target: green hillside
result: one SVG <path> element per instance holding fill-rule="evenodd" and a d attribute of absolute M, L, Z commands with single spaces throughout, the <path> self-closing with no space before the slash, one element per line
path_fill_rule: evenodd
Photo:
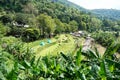
<path fill-rule="evenodd" d="M 83 8 L 66 0 L 0 0 L 0 80 L 119 80 L 120 78 L 120 56 L 119 58 L 120 52 L 120 20 L 112 20 L 107 18 L 101 19 L 95 15 L 85 11 L 87 10 Z"/>
<path fill-rule="evenodd" d="M 113 20 L 120 20 L 120 10 L 112 9 L 96 9 L 91 11 L 99 17 L 105 19 L 103 18 L 107 18 Z"/>
<path fill-rule="evenodd" d="M 20 39 L 21 41 L 26 42 L 32 42 L 41 39 L 46 38 L 50 38 L 57 35 L 64 33 L 72 33 L 76 32 L 80 30 L 85 31 L 89 33 L 96 33 L 94 34 L 101 33 L 101 31 L 102 31 L 106 33 L 107 31 L 113 33 L 111 36 L 115 36 L 116 37 L 112 37 L 112 40 L 118 38 L 120 34 L 120 21 L 118 20 L 104 19 L 106 18 L 100 19 L 95 15 L 91 13 L 87 13 L 83 11 L 83 9 L 79 6 L 73 3 L 66 0 L 30 0 L 32 1 L 27 0 L 23 1 L 19 0 L 3 0 L 5 1 L 0 1 L 0 31 L 0 36 L 1 38 L 5 36 L 13 36 Z M 108 46 L 108 42 L 103 38 L 99 38 L 100 37 L 101 37 L 99 34 L 98 38 L 98 40 L 95 40 L 99 43 L 104 46 Z M 115 10 L 111 10 L 113 13 L 109 14 L 109 15 L 113 14 Z M 119 16 L 117 13 L 117 11 L 115 15 Z M 103 41 L 100 41 L 99 39 L 103 39 Z M 104 13 L 106 12 L 105 10 Z"/>
<path fill-rule="evenodd" d="M 53 0 L 54 2 L 58 2 L 63 4 L 69 7 L 73 7 L 80 10 L 81 11 L 85 12 L 89 12 L 90 11 L 78 5 L 71 2 L 67 0 Z"/>

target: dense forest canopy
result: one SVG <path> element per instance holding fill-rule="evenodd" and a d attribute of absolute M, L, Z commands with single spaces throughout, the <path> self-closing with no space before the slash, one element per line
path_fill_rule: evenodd
<path fill-rule="evenodd" d="M 0 1 L 0 16 L 1 24 L 5 25 L 3 26 L 8 26 L 10 29 L 9 33 L 6 34 L 9 35 L 17 35 L 21 36 L 27 29 L 28 28 L 24 28 L 23 25 L 29 25 L 29 26 L 32 30 L 33 28 L 40 29 L 38 30 L 42 33 L 40 35 L 42 36 L 49 35 L 52 33 L 72 32 L 79 30 L 86 30 L 90 32 L 102 29 L 103 30 L 108 30 L 119 31 L 120 29 L 119 25 L 120 26 L 119 21 L 113 21 L 105 19 L 101 20 L 96 17 L 91 13 L 87 13 L 77 8 L 75 8 L 75 5 L 70 2 L 62 0 L 25 0 L 4 0 Z M 71 4 L 74 5 L 74 6 L 70 6 Z M 20 31 L 21 29 L 22 31 L 22 32 Z M 45 22 L 40 22 L 43 21 Z M 47 25 L 48 23 L 48 27 Z M 20 26 L 21 24 L 21 28 Z M 45 17 L 47 18 L 44 18 Z M 13 25 L 14 24 L 16 25 Z"/>

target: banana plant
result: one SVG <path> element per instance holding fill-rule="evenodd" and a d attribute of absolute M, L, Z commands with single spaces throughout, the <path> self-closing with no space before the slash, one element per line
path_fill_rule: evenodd
<path fill-rule="evenodd" d="M 7 80 L 5 79 L 14 80 L 37 80 L 41 79 L 50 80 L 87 80 L 119 80 L 120 78 L 120 59 L 117 58 L 113 56 L 117 49 L 119 45 L 115 45 L 115 44 L 107 48 L 107 49 L 103 56 L 102 57 L 96 48 L 95 47 L 95 51 L 91 50 L 89 50 L 86 52 L 82 52 L 82 47 L 80 47 L 80 48 L 75 55 L 69 54 L 65 55 L 62 51 L 58 56 L 48 56 L 40 57 L 37 61 L 35 56 L 31 57 L 33 58 L 28 59 L 28 54 L 31 53 L 31 52 L 28 47 L 25 53 L 26 53 L 24 56 L 25 58 L 18 60 L 20 59 L 15 58 L 15 56 L 11 54 L 8 53 L 8 51 L 0 51 L 0 79 Z M 11 61 L 13 61 L 12 65 L 11 62 Z M 12 67 L 10 66 L 13 65 Z M 9 63 L 10 65 L 8 65 Z"/>
<path fill-rule="evenodd" d="M 116 52 L 120 45 L 119 44 L 115 44 L 115 43 L 111 45 L 106 49 L 106 50 L 103 56 L 102 57 L 96 48 L 95 47 L 95 51 L 89 50 L 86 52 L 82 52 L 82 55 L 86 56 L 85 57 L 85 61 L 83 62 L 87 61 L 86 62 L 89 67 L 91 67 L 90 73 L 93 73 L 91 74 L 87 74 L 90 75 L 96 80 L 97 78 L 97 80 L 99 79 L 103 80 L 114 79 L 119 79 L 119 76 L 117 72 L 117 74 L 113 73 L 117 71 L 115 70 L 119 70 L 119 65 L 118 67 L 119 63 L 116 58 L 117 57 L 114 57 L 115 52 Z"/>

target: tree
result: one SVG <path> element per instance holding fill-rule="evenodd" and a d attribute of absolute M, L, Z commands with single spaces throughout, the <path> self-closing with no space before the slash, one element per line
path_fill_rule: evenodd
<path fill-rule="evenodd" d="M 26 29 L 23 33 L 22 37 L 23 41 L 27 41 L 25 42 L 29 41 L 27 42 L 32 41 L 39 39 L 40 34 L 39 29 L 33 28 L 28 28 L 30 29 Z"/>
<path fill-rule="evenodd" d="M 80 24 L 79 29 L 86 30 L 87 28 L 86 23 L 83 21 L 81 21 Z"/>
<path fill-rule="evenodd" d="M 40 31 L 41 29 L 41 33 L 43 36 L 47 35 L 51 36 L 52 32 L 53 34 L 55 30 L 55 26 L 56 26 L 54 21 L 50 16 L 43 14 L 42 14 L 38 16 L 38 20 Z"/>
<path fill-rule="evenodd" d="M 58 34 L 64 32 L 64 24 L 58 19 L 54 19 L 56 25 L 55 29 L 55 33 Z"/>
<path fill-rule="evenodd" d="M 1 20 L 4 24 L 9 23 L 11 23 L 14 19 L 14 15 L 12 14 L 8 14 L 4 15 L 0 18 Z"/>
<path fill-rule="evenodd" d="M 111 27 L 115 26 L 115 22 L 112 21 L 107 19 L 105 19 L 104 18 L 103 23 L 102 27 L 103 25 L 103 30 L 107 31 L 106 30 L 108 31 L 111 30 Z"/>
<path fill-rule="evenodd" d="M 69 24 L 65 23 L 64 24 L 64 30 L 66 31 L 63 31 L 67 33 L 71 32 L 71 28 Z"/>
<path fill-rule="evenodd" d="M 32 3 L 28 3 L 25 5 L 24 6 L 22 10 L 24 12 L 29 14 L 33 14 L 37 15 L 38 13 L 37 7 L 36 9 L 35 7 Z"/>
<path fill-rule="evenodd" d="M 95 31 L 100 29 L 102 24 L 102 21 L 96 18 L 91 18 L 91 23 L 89 24 L 91 24 L 89 29 L 92 31 Z"/>
<path fill-rule="evenodd" d="M 100 31 L 98 33 L 98 31 L 94 33 L 93 32 L 92 36 L 97 42 L 103 46 L 107 47 L 108 46 L 111 44 L 112 44 L 112 43 L 115 39 L 115 35 L 111 34 L 113 33 Z"/>
<path fill-rule="evenodd" d="M 78 30 L 78 23 L 74 20 L 73 20 L 69 22 L 70 27 L 72 32 L 74 32 Z"/>
<path fill-rule="evenodd" d="M 15 19 L 15 21 L 19 24 L 27 24 L 31 21 L 28 19 L 33 18 L 33 15 L 29 14 L 19 13 L 17 13 Z"/>
<path fill-rule="evenodd" d="M 6 10 L 20 12 L 22 9 L 23 5 L 25 5 L 30 1 L 28 0 L 0 0 L 0 5 L 4 6 L 5 11 Z"/>
<path fill-rule="evenodd" d="M 25 30 L 25 28 L 24 27 L 20 28 L 15 26 L 12 26 L 8 34 L 9 35 L 11 35 L 17 37 L 23 36 L 22 35 Z"/>

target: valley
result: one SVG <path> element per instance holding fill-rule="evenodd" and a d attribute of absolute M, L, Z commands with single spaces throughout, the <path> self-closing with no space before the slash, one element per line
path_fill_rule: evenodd
<path fill-rule="evenodd" d="M 120 80 L 120 21 L 119 14 L 120 16 L 120 11 L 111 9 L 109 10 L 104 9 L 102 10 L 89 10 L 82 7 L 67 0 L 0 0 L 0 80 Z"/>

